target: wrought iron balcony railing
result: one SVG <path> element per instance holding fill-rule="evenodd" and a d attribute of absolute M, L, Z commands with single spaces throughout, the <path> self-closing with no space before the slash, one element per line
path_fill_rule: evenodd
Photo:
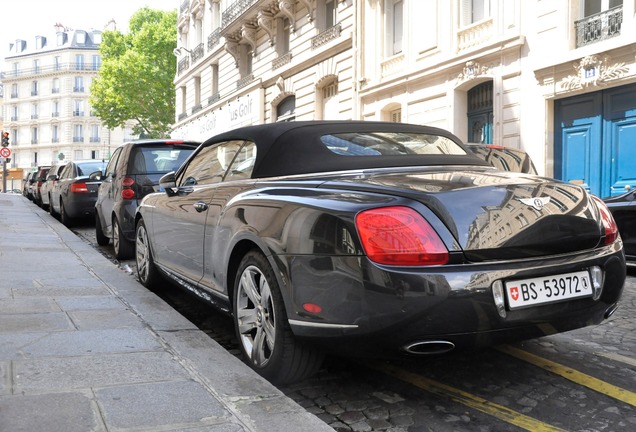
<path fill-rule="evenodd" d="M 575 22 L 576 34 L 576 44 L 577 48 L 614 37 L 620 36 L 623 18 L 623 7 L 621 5 L 582 19 Z"/>
<path fill-rule="evenodd" d="M 224 28 L 228 26 L 244 13 L 251 6 L 259 0 L 238 0 L 233 3 L 225 10 L 222 12 L 221 23 L 221 28 Z"/>
<path fill-rule="evenodd" d="M 203 43 L 199 43 L 193 50 L 191 54 L 191 58 L 192 62 L 193 63 L 197 62 L 199 59 L 203 58 L 204 54 L 204 47 Z"/>

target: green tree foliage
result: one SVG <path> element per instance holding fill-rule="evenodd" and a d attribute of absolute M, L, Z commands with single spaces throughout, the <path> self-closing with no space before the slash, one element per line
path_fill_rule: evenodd
<path fill-rule="evenodd" d="M 174 120 L 175 104 L 175 95 L 173 81 L 176 68 L 176 59 L 173 52 L 177 42 L 176 28 L 177 20 L 177 11 L 166 12 L 145 7 L 136 12 L 130 19 L 128 35 L 116 30 L 103 32 L 100 48 L 102 64 L 97 75 L 91 85 L 91 104 L 94 112 L 108 128 L 123 127 L 128 120 L 137 121 L 132 132 L 146 137 L 161 138 L 166 136 Z"/>

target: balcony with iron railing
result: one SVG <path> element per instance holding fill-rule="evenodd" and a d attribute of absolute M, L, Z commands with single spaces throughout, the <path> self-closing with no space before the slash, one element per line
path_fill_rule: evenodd
<path fill-rule="evenodd" d="M 84 137 L 82 136 L 73 136 L 73 142 L 75 143 L 79 143 L 84 142 Z"/>
<path fill-rule="evenodd" d="M 77 63 L 66 63 L 64 64 L 53 65 L 47 66 L 43 66 L 35 68 L 29 68 L 18 70 L 11 70 L 5 73 L 5 79 L 7 79 L 37 75 L 43 75 L 49 73 L 71 71 L 98 71 L 100 66 L 100 65 Z"/>
<path fill-rule="evenodd" d="M 254 4 L 260 0 L 238 0 L 233 3 L 226 9 L 222 12 L 221 19 L 221 28 L 226 28 L 231 24 L 250 8 Z"/>
<path fill-rule="evenodd" d="M 178 74 L 180 74 L 184 71 L 188 69 L 190 64 L 189 59 L 189 57 L 185 57 L 179 61 L 177 71 L 178 69 Z"/>
<path fill-rule="evenodd" d="M 281 67 L 290 63 L 292 59 L 292 55 L 291 51 L 280 56 L 274 60 L 272 62 L 272 70 L 275 70 Z"/>
<path fill-rule="evenodd" d="M 623 6 L 621 5 L 584 18 L 575 22 L 576 36 L 576 48 L 581 47 L 621 35 L 621 30 L 623 19 Z"/>
<path fill-rule="evenodd" d="M 338 24 L 324 31 L 313 37 L 311 41 L 311 46 L 313 50 L 339 37 L 341 33 L 341 26 L 342 25 Z"/>
<path fill-rule="evenodd" d="M 99 143 L 101 140 L 99 136 L 93 136 L 89 138 L 89 141 L 92 143 Z"/>
<path fill-rule="evenodd" d="M 202 58 L 203 58 L 204 54 L 204 44 L 200 43 L 192 50 L 191 57 L 192 63 L 195 63 Z"/>
<path fill-rule="evenodd" d="M 209 35 L 208 40 L 208 50 L 212 50 L 215 46 L 219 44 L 221 36 L 220 33 L 220 28 L 218 28 L 215 30 Z"/>
<path fill-rule="evenodd" d="M 242 78 L 237 81 L 236 89 L 238 90 L 246 86 L 252 82 L 255 78 L 253 74 L 250 74 Z"/>

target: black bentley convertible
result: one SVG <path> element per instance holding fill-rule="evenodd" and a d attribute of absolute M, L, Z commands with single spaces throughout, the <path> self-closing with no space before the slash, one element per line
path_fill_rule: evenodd
<path fill-rule="evenodd" d="M 165 175 L 159 183 L 163 191 L 145 197 L 136 216 L 136 257 L 139 280 L 148 287 L 167 277 L 232 314 L 243 355 L 254 369 L 273 382 L 284 383 L 303 378 L 319 369 L 324 351 L 361 356 L 426 355 L 547 335 L 599 323 L 613 313 L 621 295 L 626 271 L 623 247 L 615 222 L 606 206 L 579 186 L 529 174 L 499 171 L 474 154 L 453 135 L 441 129 L 407 124 L 352 121 L 323 121 L 268 124 L 242 128 L 215 136 L 201 145 L 177 171 Z"/>

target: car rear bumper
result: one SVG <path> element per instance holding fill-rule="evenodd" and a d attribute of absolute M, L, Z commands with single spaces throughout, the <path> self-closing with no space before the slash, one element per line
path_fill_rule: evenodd
<path fill-rule="evenodd" d="M 352 354 L 368 351 L 390 353 L 403 352 L 405 347 L 419 343 L 422 350 L 429 341 L 441 341 L 440 346 L 476 347 L 552 334 L 599 323 L 616 305 L 621 295 L 626 272 L 622 249 L 619 242 L 602 250 L 541 260 L 471 265 L 440 266 L 435 268 L 404 270 L 379 267 L 361 257 L 329 258 L 330 266 L 313 258 L 298 256 L 288 260 L 293 288 L 289 292 L 287 308 L 290 325 L 295 335 Z M 604 272 L 603 288 L 599 299 L 585 298 L 552 303 L 516 310 L 507 309 L 505 318 L 498 311 L 493 297 L 492 284 L 498 280 L 512 280 L 544 275 L 556 275 L 584 269 L 599 265 Z M 302 305 L 309 304 L 320 306 L 321 312 L 317 314 L 308 313 Z"/>

